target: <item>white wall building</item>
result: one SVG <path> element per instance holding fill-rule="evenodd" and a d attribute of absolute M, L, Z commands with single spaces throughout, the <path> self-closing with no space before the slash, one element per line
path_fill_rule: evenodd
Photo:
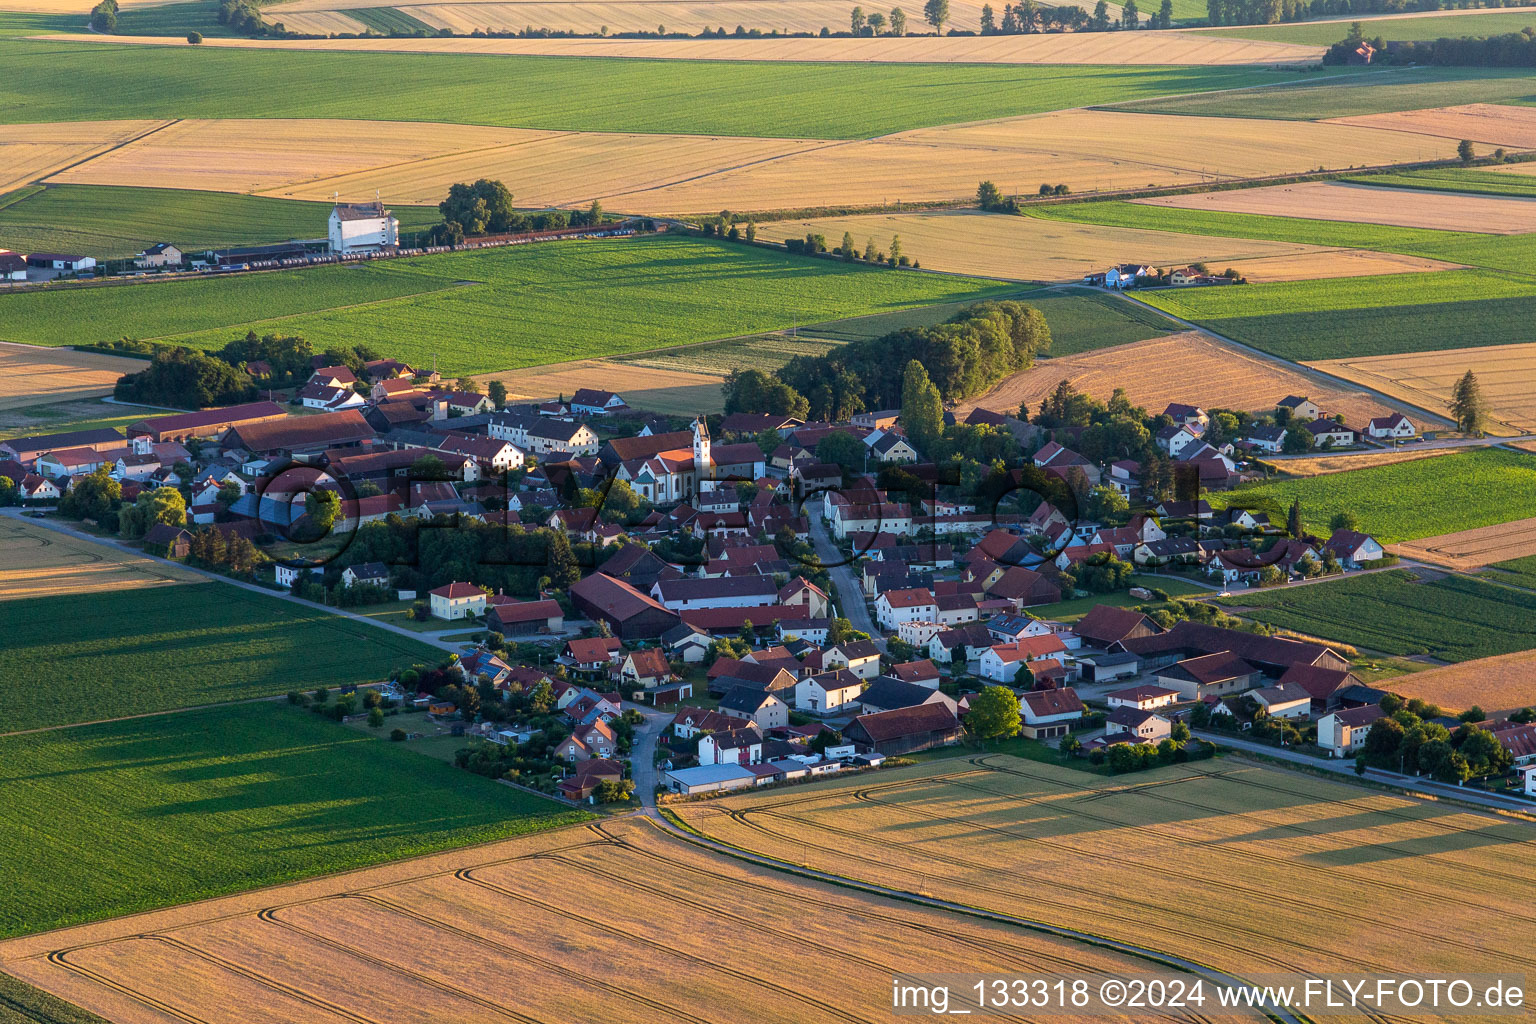
<path fill-rule="evenodd" d="M 377 200 L 372 203 L 335 205 L 330 215 L 328 235 L 331 252 L 341 254 L 373 251 L 398 245 L 398 220 Z"/>

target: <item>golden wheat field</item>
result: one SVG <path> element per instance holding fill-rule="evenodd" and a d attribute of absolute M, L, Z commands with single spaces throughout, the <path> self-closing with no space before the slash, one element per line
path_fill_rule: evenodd
<path fill-rule="evenodd" d="M 1077 109 L 984 122 L 920 129 L 798 153 L 642 192 L 616 192 L 604 200 L 615 208 L 670 212 L 767 209 L 851 203 L 888 204 L 973 197 L 978 180 L 991 179 L 1006 193 L 1035 193 L 1041 183 L 1066 184 L 1075 193 L 1156 185 L 1188 185 L 1213 180 L 1417 159 L 1426 151 L 1451 155 L 1443 140 L 1397 132 L 1311 122 L 1128 113 Z"/>
<path fill-rule="evenodd" d="M 1295 477 L 1324 475 L 1442 456 L 1469 448 L 1456 449 L 1446 448 L 1415 450 L 1407 448 L 1399 448 L 1394 450 L 1348 453 L 1308 458 L 1286 458 L 1282 464 L 1286 475 Z"/>
<path fill-rule="evenodd" d="M 1275 361 L 1246 354 L 1200 332 L 1188 331 L 1084 353 L 1041 360 L 1032 368 L 1010 377 L 984 395 L 961 404 L 956 411 L 959 416 L 976 407 L 1014 412 L 1025 401 L 1033 408 L 1064 379 L 1070 381 L 1078 390 L 1105 401 L 1116 387 L 1124 387 L 1131 402 L 1157 414 L 1171 402 L 1268 413 L 1287 395 L 1306 395 L 1329 412 L 1343 414 L 1350 423 L 1360 423 L 1389 411 L 1388 407 L 1361 392 L 1345 390 Z"/>
<path fill-rule="evenodd" d="M 1492 562 L 1536 555 L 1536 517 L 1425 538 L 1389 546 L 1392 552 L 1404 557 L 1428 561 L 1462 571 L 1478 570 Z"/>
<path fill-rule="evenodd" d="M 1417 406 L 1432 409 L 1448 409 L 1453 385 L 1469 370 L 1476 374 L 1490 418 L 1489 433 L 1497 434 L 1536 433 L 1536 342 L 1320 361 L 1308 364 L 1331 374 L 1354 381 Z"/>
<path fill-rule="evenodd" d="M 1385 685 L 1406 696 L 1419 698 L 1458 712 L 1477 704 L 1492 718 L 1536 704 L 1536 651 L 1523 651 L 1436 668 L 1396 678 Z"/>
<path fill-rule="evenodd" d="M 1207 261 L 1219 268 L 1234 267 L 1254 281 L 1297 280 L 1448 268 L 1449 264 L 1415 257 L 1288 243 L 1103 226 L 972 211 L 949 211 L 928 213 L 884 214 L 770 222 L 758 226 L 759 236 L 778 241 L 812 232 L 823 234 L 834 247 L 849 231 L 862 251 L 867 240 L 886 250 L 893 235 L 900 235 L 904 250 L 919 259 L 926 269 L 1018 280 L 1056 282 L 1078 280 L 1085 274 L 1123 260 L 1129 252 L 1136 260 L 1162 267 Z"/>
<path fill-rule="evenodd" d="M 1143 205 L 1354 222 L 1495 234 L 1513 234 L 1536 231 L 1536 200 L 1518 198 L 1374 187 L 1350 183 L 1317 181 L 1239 190 L 1132 200 Z"/>
<path fill-rule="evenodd" d="M 0 517 L 0 601 L 31 597 L 132 589 L 197 581 L 204 578 L 188 570 L 158 562 L 9 517 Z"/>
<path fill-rule="evenodd" d="M 625 402 L 636 408 L 664 412 L 718 412 L 723 410 L 723 396 L 720 389 L 725 376 L 635 365 L 634 363 L 594 359 L 555 364 L 482 376 L 480 381 L 499 380 L 505 383 L 510 401 L 539 401 L 569 395 L 581 387 L 620 386 Z"/>
<path fill-rule="evenodd" d="M 893 973 L 993 970 L 1069 974 L 1097 971 L 1145 974 L 1148 964 L 1087 945 L 814 883 L 702 851 L 637 818 L 568 829 L 1 943 L 0 968 L 118 1024 L 160 1024 L 171 1019 L 209 1024 L 325 1024 L 329 1022 L 439 1024 L 505 1020 L 536 1024 L 611 1024 L 616 1021 L 703 1024 L 754 1019 L 767 1006 L 782 1024 L 856 1024 L 887 1020 Z"/>
<path fill-rule="evenodd" d="M 310 34 L 357 33 L 365 33 L 369 31 L 368 26 L 340 10 L 319 10 L 315 11 L 284 13 L 280 20 L 286 31 Z"/>
<path fill-rule="evenodd" d="M 818 62 L 836 61 L 1161 65 L 1235 65 L 1313 62 L 1323 53 L 1321 47 L 1163 31 L 1150 36 L 1137 33 L 1090 33 L 999 36 L 925 36 L 836 38 L 804 37 L 765 39 L 577 39 L 555 38 L 400 38 L 279 40 L 267 38 L 206 38 L 201 45 L 208 47 L 269 48 L 371 52 L 404 52 L 627 57 L 636 58 Z M 49 39 L 118 44 L 188 45 L 183 38 L 55 34 Z"/>
<path fill-rule="evenodd" d="M 27 407 L 45 403 L 111 394 L 118 379 L 125 374 L 137 372 L 144 368 L 143 360 L 57 348 L 45 348 L 0 342 L 0 410 Z"/>
<path fill-rule="evenodd" d="M 1453 140 L 1465 139 L 1490 145 L 1524 149 L 1536 148 L 1536 108 L 1486 103 L 1474 103 L 1462 105 L 1353 116 L 1333 119 L 1333 123 L 1346 124 L 1436 136 Z"/>
<path fill-rule="evenodd" d="M 42 124 L 0 125 L 0 193 L 41 178 L 151 131 L 170 122 L 152 120 L 94 121 Z"/>
<path fill-rule="evenodd" d="M 1536 916 L 1524 897 L 1536 887 L 1536 825 L 1225 758 L 1113 778 L 1000 755 L 941 762 L 803 788 L 684 804 L 677 811 L 690 825 L 717 840 L 850 877 L 941 896 L 1158 948 L 1234 972 L 1315 972 L 1526 971 L 1536 965 L 1524 933 Z"/>

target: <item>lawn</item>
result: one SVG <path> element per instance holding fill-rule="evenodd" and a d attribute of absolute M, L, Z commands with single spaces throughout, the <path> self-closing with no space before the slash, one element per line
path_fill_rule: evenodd
<path fill-rule="evenodd" d="M 13 668 L 0 675 L 0 733 L 138 714 L 281 693 L 320 685 L 335 686 L 377 681 L 399 666 L 442 660 L 441 650 L 345 618 L 213 581 L 130 591 L 29 598 L 0 602 L 0 659 Z"/>
<path fill-rule="evenodd" d="M 58 185 L 42 189 L 31 187 L 25 197 L 10 203 L 0 196 L 0 247 L 20 251 L 86 252 L 105 259 L 131 256 L 157 241 L 171 241 L 188 254 L 214 247 L 251 245 L 325 236 L 331 204 L 266 198 L 203 191 L 105 186 Z M 391 207 L 404 232 L 423 230 L 442 219 L 434 207 Z"/>
<path fill-rule="evenodd" d="M 1357 516 L 1361 528 L 1385 544 L 1462 531 L 1528 517 L 1536 503 L 1536 455 L 1488 448 L 1425 459 L 1303 478 L 1279 479 L 1210 495 L 1212 504 L 1222 506 L 1268 501 L 1283 513 L 1295 499 L 1300 501 L 1304 525 L 1310 531 L 1327 537 L 1329 522 L 1334 514 L 1347 511 Z"/>
<path fill-rule="evenodd" d="M 739 335 L 864 313 L 991 295 L 1016 288 L 973 279 L 882 269 L 694 238 L 661 236 L 635 239 L 551 243 L 375 263 L 90 290 L 0 296 L 0 335 L 9 340 L 55 345 L 132 336 L 216 349 L 251 329 L 302 335 L 318 350 L 366 338 L 395 358 L 438 367 L 447 374 L 481 373 Z"/>
<path fill-rule="evenodd" d="M 1147 303 L 1221 334 L 1290 360 L 1303 361 L 1438 350 L 1474 339 L 1476 344 L 1489 345 L 1529 341 L 1529 325 L 1536 316 L 1536 285 L 1529 279 L 1498 272 L 1467 270 L 1247 285 L 1238 287 L 1144 291 L 1137 296 Z"/>
<path fill-rule="evenodd" d="M 1391 68 L 1360 74 L 1319 78 L 1271 89 L 1243 89 L 1205 96 L 1189 95 L 1117 104 L 1117 109 L 1161 113 L 1299 120 L 1312 120 L 1472 103 L 1521 103 L 1536 99 L 1536 77 L 1529 68 Z M 1347 22 L 1334 25 L 1339 39 L 1348 28 Z"/>
<path fill-rule="evenodd" d="M 1394 571 L 1342 578 L 1312 585 L 1243 594 L 1215 602 L 1230 608 L 1242 608 L 1240 615 L 1263 623 L 1391 655 L 1427 654 L 1446 661 L 1459 662 L 1536 648 L 1536 595 L 1465 577 L 1447 576 L 1432 583 L 1419 583 L 1409 570 Z"/>
<path fill-rule="evenodd" d="M 0 874 L 7 898 L 0 902 L 0 937 L 121 915 L 539 830 L 589 816 L 412 752 L 408 746 L 357 733 L 306 711 L 266 704 L 195 711 L 0 739 L 0 835 L 4 835 Z"/>
<path fill-rule="evenodd" d="M 1069 288 L 1065 289 L 1035 289 L 996 297 L 1017 300 L 1037 307 L 1046 318 L 1053 339 L 1049 355 L 1069 355 L 1150 338 L 1178 329 L 1160 316 L 1122 298 L 1099 291 Z M 923 307 L 896 313 L 873 315 L 806 327 L 802 333 L 831 340 L 850 341 L 876 337 L 906 328 L 931 326 L 953 316 L 965 303 Z"/>
<path fill-rule="evenodd" d="M 748 62 L 636 60 L 521 56 L 330 52 L 259 49 L 130 46 L 0 39 L 0 120 L 10 123 L 137 118 L 341 118 L 430 121 L 542 128 L 783 137 L 867 138 L 912 128 L 1077 107 L 1091 103 L 1292 81 L 1298 73 L 1241 67 L 1150 67 Z M 379 88 L 392 81 L 409 87 Z"/>
<path fill-rule="evenodd" d="M 1433 17 L 1371 19 L 1368 15 L 1361 18 L 1364 35 L 1369 38 L 1380 36 L 1389 41 L 1419 41 L 1468 36 L 1489 36 L 1517 32 L 1536 23 L 1536 11 L 1522 10 Z M 1350 30 L 1348 22 L 1327 22 L 1311 24 L 1282 24 L 1221 29 L 1214 30 L 1209 34 L 1270 41 L 1325 46 L 1341 41 Z"/>

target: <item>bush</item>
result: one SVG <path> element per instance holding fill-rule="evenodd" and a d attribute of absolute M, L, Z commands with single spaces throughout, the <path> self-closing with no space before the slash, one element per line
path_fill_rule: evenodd
<path fill-rule="evenodd" d="M 201 33 L 193 31 L 189 33 L 186 38 L 188 43 L 194 45 L 202 44 L 204 38 Z"/>
<path fill-rule="evenodd" d="M 367 723 L 370 728 L 381 728 L 384 723 L 384 713 L 382 709 L 378 707 L 373 707 L 368 714 Z"/>
<path fill-rule="evenodd" d="M 407 734 L 405 730 L 397 727 L 391 731 L 390 740 L 396 742 L 404 742 L 407 738 Z"/>

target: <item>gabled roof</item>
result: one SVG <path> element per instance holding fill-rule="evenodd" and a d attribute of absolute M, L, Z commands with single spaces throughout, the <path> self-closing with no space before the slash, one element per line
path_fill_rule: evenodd
<path fill-rule="evenodd" d="M 1160 628 L 1142 613 L 1106 604 L 1100 604 L 1091 609 L 1073 628 L 1073 632 L 1083 639 L 1106 645 L 1121 641 L 1143 625 L 1149 627 L 1155 632 L 1161 632 Z"/>
<path fill-rule="evenodd" d="M 588 576 L 571 585 L 569 592 L 573 598 L 579 598 L 610 616 L 621 621 L 635 616 L 646 611 L 654 611 L 671 615 L 660 603 L 621 580 L 615 579 L 600 572 Z"/>
<path fill-rule="evenodd" d="M 849 726 L 857 725 L 872 742 L 878 743 L 936 732 L 950 732 L 958 728 L 958 721 L 953 713 L 942 703 L 934 703 L 856 716 Z"/>
<path fill-rule="evenodd" d="M 866 707 L 887 710 L 917 706 L 925 703 L 931 699 L 937 691 L 932 688 L 886 676 L 881 676 L 876 678 L 859 697 L 860 703 Z"/>
<path fill-rule="evenodd" d="M 1073 688 L 1066 688 L 1027 692 L 1021 697 L 1032 715 L 1041 717 L 1075 713 L 1080 714 L 1084 711 L 1084 705 Z"/>

